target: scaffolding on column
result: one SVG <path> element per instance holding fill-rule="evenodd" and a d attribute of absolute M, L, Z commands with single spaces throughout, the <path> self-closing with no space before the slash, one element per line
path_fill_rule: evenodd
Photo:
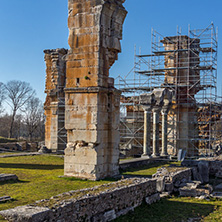
<path fill-rule="evenodd" d="M 120 134 L 121 141 L 119 149 L 130 155 L 141 154 L 143 143 L 143 112 L 142 108 L 139 104 L 138 96 L 143 93 L 150 92 L 157 88 L 168 88 L 174 92 L 174 98 L 173 107 L 168 117 L 168 123 L 169 127 L 168 134 L 168 146 L 172 148 L 172 154 L 176 154 L 177 150 L 187 145 L 191 157 L 198 154 L 211 155 L 215 150 L 215 146 L 220 142 L 221 134 L 221 103 L 218 99 L 217 92 L 217 31 L 212 22 L 207 28 L 191 30 L 189 26 L 188 35 L 182 35 L 182 31 L 177 28 L 177 33 L 175 36 L 165 37 L 156 31 L 152 30 L 151 54 L 141 54 L 135 55 L 134 67 L 126 76 L 118 76 L 116 80 L 116 87 L 122 91 L 121 103 Z"/>

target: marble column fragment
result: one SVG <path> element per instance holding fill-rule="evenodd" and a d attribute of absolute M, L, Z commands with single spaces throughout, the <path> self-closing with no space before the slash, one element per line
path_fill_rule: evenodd
<path fill-rule="evenodd" d="M 151 123 L 151 116 L 152 110 L 151 112 L 151 107 L 144 107 L 146 106 L 143 107 L 144 111 L 144 134 L 143 151 L 143 155 L 141 156 L 148 157 L 149 157 L 151 153 L 150 145 L 150 141 L 151 127 L 150 129 Z"/>
<path fill-rule="evenodd" d="M 144 105 L 143 106 L 144 112 L 144 134 L 143 151 L 143 157 L 149 157 L 151 154 L 151 149 L 150 145 L 151 141 L 151 118 L 152 108 L 155 102 L 154 95 L 151 93 L 147 94 L 144 94 L 140 95 L 140 104 Z"/>
<path fill-rule="evenodd" d="M 164 109 L 161 110 L 162 118 L 162 149 L 161 156 L 168 156 L 167 149 L 167 117 L 168 111 L 167 111 Z"/>
<path fill-rule="evenodd" d="M 160 156 L 159 151 L 159 121 L 160 109 L 159 107 L 155 107 L 154 109 L 153 107 L 153 152 L 152 156 L 155 157 Z"/>
<path fill-rule="evenodd" d="M 164 97 L 164 103 L 163 107 L 161 111 L 162 117 L 162 147 L 161 156 L 165 156 L 164 157 L 168 156 L 167 147 L 168 128 L 167 121 L 168 113 L 170 109 L 172 102 L 172 91 L 168 90 L 165 90 Z"/>
<path fill-rule="evenodd" d="M 160 111 L 164 103 L 164 99 L 165 89 L 155 89 L 153 92 L 153 93 L 155 97 L 155 106 L 153 108 L 153 152 L 152 157 L 155 157 L 160 156 L 159 149 L 159 119 Z"/>

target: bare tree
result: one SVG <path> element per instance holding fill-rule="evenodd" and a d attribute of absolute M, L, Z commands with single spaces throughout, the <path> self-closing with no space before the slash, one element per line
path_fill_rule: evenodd
<path fill-rule="evenodd" d="M 13 127 L 15 119 L 16 114 L 18 110 L 22 110 L 20 109 L 32 98 L 35 93 L 35 92 L 32 88 L 29 83 L 17 80 L 14 80 L 7 82 L 6 86 L 5 86 L 7 94 L 7 96 L 6 100 L 12 111 L 10 127 L 9 135 L 10 139 L 12 137 Z"/>
<path fill-rule="evenodd" d="M 6 97 L 5 96 L 6 91 L 5 86 L 1 81 L 0 84 L 0 115 L 4 110 L 2 107 L 3 101 L 4 101 Z"/>
<path fill-rule="evenodd" d="M 44 112 L 43 105 L 40 99 L 33 97 L 26 103 L 24 113 L 24 122 L 27 128 L 27 129 L 29 136 L 29 140 L 32 140 L 34 134 L 38 127 L 42 124 L 44 116 Z"/>

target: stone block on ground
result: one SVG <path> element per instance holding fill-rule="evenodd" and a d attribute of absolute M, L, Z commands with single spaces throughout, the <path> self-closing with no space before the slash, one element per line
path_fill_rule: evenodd
<path fill-rule="evenodd" d="M 173 183 L 165 183 L 165 191 L 170 192 L 168 193 L 172 193 L 174 189 L 174 187 Z"/>
<path fill-rule="evenodd" d="M 9 196 L 2 196 L 4 197 L 0 197 L 0 203 L 3 203 L 11 200 L 14 199 Z"/>
<path fill-rule="evenodd" d="M 157 178 L 165 177 L 166 178 L 170 176 L 170 174 L 166 167 L 161 167 L 163 168 L 158 168 L 156 173 L 152 175 L 152 178 L 158 179 Z"/>
<path fill-rule="evenodd" d="M 157 194 L 154 194 L 145 198 L 146 203 L 150 205 L 153 203 L 154 203 L 160 200 L 160 196 L 159 193 L 155 193 Z"/>
<path fill-rule="evenodd" d="M 197 181 L 201 181 L 202 184 L 204 182 L 202 177 L 197 168 L 198 167 L 193 167 L 192 170 L 192 176 L 193 180 Z"/>
<path fill-rule="evenodd" d="M 215 185 L 215 189 L 222 190 L 222 183 L 218 184 L 216 187 Z"/>
<path fill-rule="evenodd" d="M 104 213 L 104 221 L 111 221 L 115 219 L 116 219 L 116 215 L 115 210 L 111 210 Z"/>
<path fill-rule="evenodd" d="M 168 192 L 163 192 L 161 193 L 160 194 L 160 198 L 165 198 L 170 196 L 170 193 Z"/>
<path fill-rule="evenodd" d="M 165 189 L 165 178 L 164 177 L 162 178 L 157 179 L 156 184 L 156 190 L 159 192 L 163 192 Z"/>
<path fill-rule="evenodd" d="M 47 216 L 50 210 L 48 208 L 42 207 L 23 206 L 20 206 L 13 209 L 12 209 L 1 211 L 1 215 L 9 221 L 24 222 L 33 222 L 48 221 L 49 217 L 48 219 Z"/>
<path fill-rule="evenodd" d="M 153 174 L 152 177 L 156 179 L 157 179 L 157 190 L 158 192 L 162 192 L 164 190 L 170 193 L 174 192 L 178 192 L 178 188 L 180 187 L 180 184 L 191 180 L 191 168 L 182 168 L 175 166 L 174 166 L 167 168 L 163 167 L 158 169 L 156 174 Z M 162 183 L 161 185 L 161 181 L 158 182 L 159 179 L 164 180 L 164 184 Z M 165 187 L 165 189 L 163 188 Z"/>
<path fill-rule="evenodd" d="M 215 198 L 222 199 L 222 192 L 219 192 L 215 191 L 217 192 L 213 192 L 211 196 Z"/>
<path fill-rule="evenodd" d="M 47 146 L 42 146 L 38 152 L 41 153 L 46 153 L 44 154 L 51 153 L 51 150 L 46 147 Z"/>
<path fill-rule="evenodd" d="M 196 189 L 192 189 L 188 187 L 184 187 L 179 189 L 180 196 L 189 197 L 196 197 L 197 196 L 197 192 Z"/>
<path fill-rule="evenodd" d="M 209 163 L 206 161 L 199 161 L 198 166 L 198 171 L 204 183 L 208 183 L 209 181 Z"/>
<path fill-rule="evenodd" d="M 192 197 L 209 196 L 213 190 L 212 186 L 208 184 L 203 186 L 202 184 L 201 186 L 199 181 L 194 181 L 189 183 L 188 183 L 184 186 L 180 188 L 179 189 L 180 196 L 191 197 Z"/>
<path fill-rule="evenodd" d="M 11 180 L 18 180 L 18 177 L 14 174 L 0 174 L 0 182 L 3 182 Z"/>

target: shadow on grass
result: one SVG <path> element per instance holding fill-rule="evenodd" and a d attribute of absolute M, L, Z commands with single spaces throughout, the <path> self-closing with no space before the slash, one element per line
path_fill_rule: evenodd
<path fill-rule="evenodd" d="M 151 163 L 148 165 L 135 168 L 127 168 L 126 170 L 122 170 L 119 172 L 125 176 L 129 176 L 132 177 L 130 176 L 144 177 L 148 177 L 148 178 L 152 177 L 153 172 L 150 172 L 150 175 L 149 173 L 143 174 L 127 174 L 127 172 L 134 172 L 142 170 L 148 170 L 152 168 L 156 168 L 161 167 L 166 164 L 169 164 L 170 166 L 170 162 L 164 161 L 166 162 L 159 162 Z"/>
<path fill-rule="evenodd" d="M 10 199 L 12 200 L 4 201 L 0 202 L 0 205 L 3 204 L 7 203 L 8 204 L 12 203 L 19 200 L 15 199 Z"/>
<path fill-rule="evenodd" d="M 0 182 L 0 187 L 2 185 L 9 184 L 22 183 L 28 183 L 31 181 L 17 180 L 7 180 L 9 181 L 4 181 Z"/>
<path fill-rule="evenodd" d="M 148 205 L 144 203 L 133 211 L 130 212 L 124 216 L 122 216 L 115 220 L 115 222 L 168 222 L 172 222 L 187 221 L 189 217 L 190 218 L 199 218 L 199 220 L 194 220 L 196 221 L 200 221 L 200 219 L 207 216 L 214 211 L 214 206 L 210 204 L 180 202 L 176 201 L 170 201 L 167 199 L 163 199 L 157 203 L 150 205 Z"/>
<path fill-rule="evenodd" d="M 0 163 L 0 168 L 17 168 L 28 169 L 32 169 L 49 170 L 58 169 L 62 169 L 65 167 L 62 165 L 53 165 L 31 164 L 27 164 L 23 163 L 25 164 L 17 163 Z"/>
<path fill-rule="evenodd" d="M 71 181 L 84 181 L 95 182 L 99 182 L 97 181 L 90 180 L 86 179 L 83 179 L 75 177 L 70 177 L 62 176 L 59 178 L 64 180 Z M 101 180 L 98 181 L 105 181 L 106 183 L 106 181 L 110 182 L 114 182 L 119 180 L 121 178 L 114 178 L 109 177 L 105 178 Z"/>

